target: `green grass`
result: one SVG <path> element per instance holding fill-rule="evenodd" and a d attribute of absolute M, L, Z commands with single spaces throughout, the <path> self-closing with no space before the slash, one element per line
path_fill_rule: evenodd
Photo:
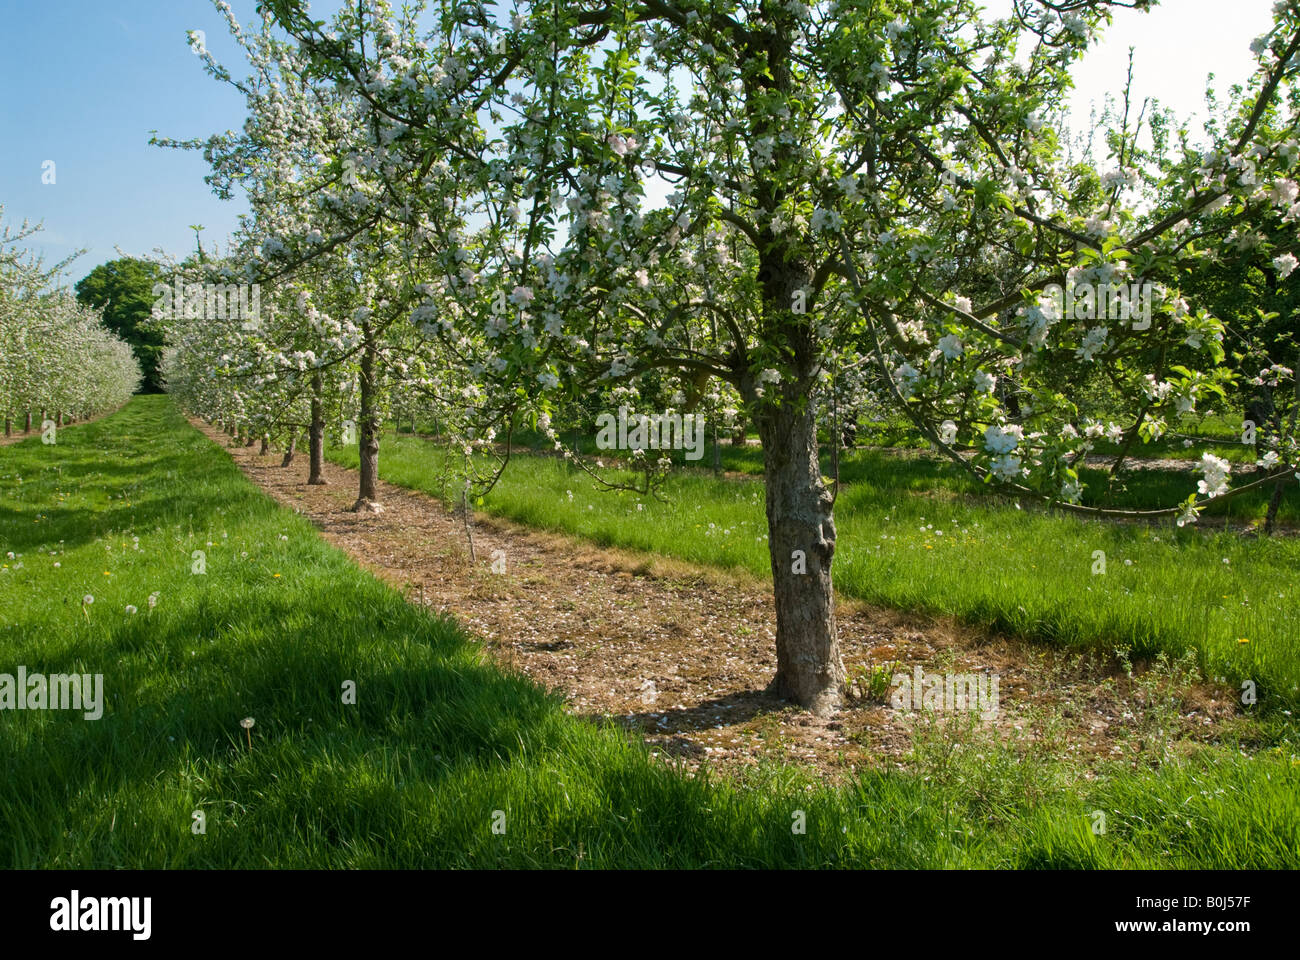
<path fill-rule="evenodd" d="M 1204 673 L 1238 685 L 1250 679 L 1262 693 L 1259 706 L 1268 711 L 1300 707 L 1300 538 L 1250 539 L 1188 527 L 1119 524 L 1051 513 L 995 497 L 952 465 L 929 459 L 901 459 L 879 451 L 858 451 L 853 479 L 836 502 L 835 586 L 846 595 L 882 605 L 954 616 L 968 623 L 1060 645 L 1109 651 L 1122 647 L 1137 657 L 1194 652 Z M 598 490 L 585 475 L 552 456 L 516 456 L 482 506 L 485 510 L 534 526 L 583 536 L 600 544 L 637 549 L 770 577 L 761 481 L 717 479 L 699 470 L 674 471 L 666 488 L 667 502 Z M 380 476 L 395 483 L 438 494 L 442 455 L 432 441 L 401 436 L 385 438 L 380 457 Z M 331 449 L 330 457 L 355 467 L 356 449 Z M 1161 475 L 1147 483 L 1187 484 L 1186 478 Z M 1105 554 L 1105 574 L 1093 574 L 1097 550 Z"/>
<path fill-rule="evenodd" d="M 1254 447 L 1240 443 L 1240 423 L 1234 429 L 1228 417 L 1217 415 L 1178 424 L 1175 433 L 1149 443 L 1136 442 L 1129 452 L 1124 476 L 1112 482 L 1108 470 L 1085 466 L 1078 471 L 1084 485 L 1083 504 L 1128 509 L 1157 509 L 1175 506 L 1197 490 L 1198 473 L 1160 469 L 1142 469 L 1145 461 L 1197 459 L 1207 451 L 1233 462 L 1234 484 L 1251 480 L 1257 453 Z M 839 478 L 844 487 L 863 481 L 879 485 L 882 481 L 913 489 L 917 483 L 949 489 L 971 497 L 998 497 L 995 488 L 976 480 L 943 457 L 928 452 L 929 444 L 909 423 L 863 423 L 855 448 L 840 451 Z M 1202 515 L 1241 524 L 1262 521 L 1274 489 L 1270 486 L 1234 498 L 1210 502 Z M 764 469 L 762 449 L 756 445 L 736 446 L 724 441 L 716 446 L 716 460 L 723 471 L 761 477 Z M 1300 527 L 1300 485 L 1288 481 L 1276 521 L 1283 526 Z M 711 476 L 715 455 L 712 434 L 706 432 L 704 454 L 699 461 L 687 462 L 677 457 L 682 473 Z M 566 431 L 560 435 L 567 447 L 597 458 L 603 452 L 596 449 L 594 431 Z M 524 429 L 513 434 L 512 444 L 536 451 L 550 451 L 552 443 L 536 431 Z M 1113 459 L 1120 446 L 1101 439 L 1094 445 L 1094 454 Z M 829 446 L 822 445 L 820 456 L 823 474 L 832 475 L 833 467 Z M 1183 446 L 1182 436 L 1195 436 L 1194 454 Z M 394 428 L 396 433 L 410 438 L 409 424 Z M 420 432 L 429 437 L 433 424 L 421 424 Z M 899 450 L 916 451 L 901 456 Z"/>
<path fill-rule="evenodd" d="M 864 867 L 1294 867 L 1300 863 L 1299 765 L 1288 747 L 1248 756 L 1228 745 L 1136 773 L 1124 767 L 1085 782 L 1050 754 L 1019 756 L 995 746 L 918 756 L 916 773 L 870 773 L 843 789 L 814 786 L 800 772 L 767 763 L 741 785 L 679 775 L 616 732 L 565 715 L 556 699 L 523 678 L 498 672 L 452 622 L 427 616 L 323 542 L 305 520 L 277 506 L 248 483 L 223 451 L 186 425 L 164 397 L 141 397 L 110 418 L 61 431 L 54 447 L 33 440 L 0 449 L 0 554 L 14 552 L 0 572 L 0 671 L 103 673 L 107 707 L 98 721 L 65 711 L 0 711 L 0 859 L 15 868 L 860 866 Z M 1094 809 L 1112 811 L 1105 836 L 1090 832 Z M 357 682 L 357 705 L 340 702 L 346 680 Z M 806 811 L 807 833 L 790 831 L 795 810 Z M 190 831 L 196 809 L 206 813 L 206 834 Z M 206 553 L 206 574 L 192 573 L 195 549 Z M 250 751 L 238 721 L 255 717 Z M 491 832 L 495 810 L 505 811 L 506 833 Z"/>
<path fill-rule="evenodd" d="M 978 481 L 950 461 L 925 452 L 902 456 L 896 451 L 861 447 L 842 452 L 839 479 L 845 488 L 861 482 L 888 485 L 901 490 L 921 487 L 945 490 L 968 497 L 999 501 L 1001 497 L 994 486 Z M 1078 471 L 1084 484 L 1083 504 L 1128 509 L 1156 509 L 1174 507 L 1195 491 L 1199 474 L 1161 469 L 1142 469 L 1128 472 L 1112 483 L 1108 471 L 1086 466 Z M 1263 519 L 1273 488 L 1267 487 L 1224 501 L 1209 502 L 1202 516 L 1223 519 L 1239 526 Z M 720 445 L 721 469 L 760 478 L 764 470 L 762 449 L 756 447 L 734 448 Z M 1300 485 L 1288 482 L 1276 519 L 1281 526 L 1300 526 Z M 1235 466 L 1234 484 L 1251 478 L 1253 469 L 1248 464 Z M 831 476 L 833 468 L 829 452 L 824 447 L 821 452 L 822 473 Z M 709 469 L 687 465 L 682 473 L 698 475 L 710 474 Z M 1170 451 L 1160 460 L 1186 456 L 1186 451 Z M 701 462 L 712 465 L 712 447 Z M 1229 449 L 1215 449 L 1219 455 L 1228 456 Z"/>

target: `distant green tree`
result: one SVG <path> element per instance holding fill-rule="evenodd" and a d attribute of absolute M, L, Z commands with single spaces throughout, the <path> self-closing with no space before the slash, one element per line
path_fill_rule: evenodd
<path fill-rule="evenodd" d="M 132 258 L 121 258 L 98 266 L 74 286 L 78 301 L 93 307 L 102 307 L 105 325 L 131 345 L 143 371 L 142 393 L 162 392 L 159 364 L 164 342 L 163 332 L 149 325 L 153 305 L 156 299 L 152 292 L 153 284 L 166 281 L 158 264 Z"/>

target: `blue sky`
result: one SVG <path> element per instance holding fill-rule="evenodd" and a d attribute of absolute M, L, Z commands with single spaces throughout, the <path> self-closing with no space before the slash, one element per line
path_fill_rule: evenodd
<path fill-rule="evenodd" d="M 84 246 L 88 251 L 67 273 L 74 281 L 121 250 L 129 255 L 145 254 L 157 247 L 179 256 L 194 248 L 193 224 L 203 224 L 205 246 L 220 243 L 235 229 L 243 203 L 219 201 L 203 181 L 207 166 L 198 152 L 164 150 L 148 144 L 151 129 L 180 140 L 240 127 L 244 116 L 241 96 L 208 76 L 186 43 L 186 30 L 203 29 L 208 49 L 237 76 L 245 74 L 237 49 L 210 0 L 42 0 L 8 7 L 0 40 L 0 191 L 6 223 L 44 220 L 45 230 L 36 246 L 51 263 Z M 1248 43 L 1270 25 L 1271 0 L 1167 0 L 1151 15 L 1119 10 L 1113 29 L 1079 67 L 1073 106 L 1081 127 L 1091 103 L 1121 88 L 1129 45 L 1137 50 L 1136 83 L 1139 97 L 1151 94 L 1185 115 L 1201 107 L 1206 72 L 1215 71 L 1221 84 L 1245 79 L 1253 68 Z M 254 0 L 232 0 L 240 22 L 253 20 Z M 54 160 L 55 184 L 42 184 L 43 163 Z M 996 11 L 1006 0 L 994 0 L 988 6 Z"/>
<path fill-rule="evenodd" d="M 242 96 L 208 76 L 186 42 L 186 29 L 206 29 L 208 46 L 221 61 L 230 62 L 237 50 L 215 9 L 205 0 L 50 0 L 8 7 L 0 39 L 0 198 L 7 222 L 44 220 L 46 229 L 38 246 L 52 262 L 83 246 L 90 251 L 69 271 L 75 279 L 115 255 L 114 246 L 138 255 L 160 246 L 174 253 L 193 248 L 192 223 L 205 225 L 204 237 L 223 238 L 235 228 L 242 206 L 217 200 L 203 180 L 207 167 L 199 153 L 150 147 L 150 131 L 185 139 L 242 125 Z M 54 160 L 55 184 L 42 184 L 43 162 Z M 251 15 L 253 4 L 236 4 L 237 13 Z"/>

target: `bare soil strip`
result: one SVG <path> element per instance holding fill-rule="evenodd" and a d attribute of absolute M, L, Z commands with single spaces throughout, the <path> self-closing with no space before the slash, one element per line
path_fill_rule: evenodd
<path fill-rule="evenodd" d="M 404 592 L 410 601 L 453 616 L 483 643 L 497 661 L 564 695 L 567 711 L 595 720 L 608 719 L 647 741 L 655 753 L 693 770 L 702 765 L 733 774 L 767 761 L 804 766 L 832 782 L 866 766 L 907 766 L 917 729 L 933 722 L 933 714 L 896 710 L 884 703 L 854 698 L 834 719 L 820 720 L 764 692 L 775 670 L 775 617 L 769 585 L 749 574 L 698 567 L 652 555 L 609 549 L 479 514 L 472 519 L 476 562 L 471 565 L 463 521 L 430 496 L 380 482 L 381 515 L 351 513 L 358 486 L 357 472 L 326 463 L 327 486 L 308 486 L 306 452 L 282 469 L 280 452 L 259 457 L 256 447 L 231 447 L 229 438 L 199 420 L 192 424 L 228 452 L 249 478 L 276 500 L 312 520 L 325 539 Z M 837 612 L 844 659 L 851 675 L 873 665 L 902 672 L 998 674 L 1000 709 L 963 736 L 993 737 L 1033 748 L 1062 748 L 1087 770 L 1100 758 L 1131 755 L 1134 763 L 1150 760 L 1152 744 L 1143 732 L 1153 689 L 1118 673 L 1110 664 L 982 634 L 948 622 L 842 601 Z M 1178 707 L 1173 731 L 1167 713 L 1158 718 L 1162 743 L 1213 739 L 1236 710 L 1231 691 L 1200 686 L 1173 691 Z"/>

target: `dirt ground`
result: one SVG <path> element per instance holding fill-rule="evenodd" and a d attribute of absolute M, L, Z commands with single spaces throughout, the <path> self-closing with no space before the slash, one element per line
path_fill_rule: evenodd
<path fill-rule="evenodd" d="M 907 766 L 919 725 L 932 722 L 934 713 L 892 709 L 887 678 L 869 696 L 863 684 L 832 719 L 818 719 L 764 692 L 775 670 L 775 618 L 770 589 L 761 579 L 603 547 L 476 514 L 472 524 L 476 563 L 471 564 L 464 520 L 427 495 L 380 483 L 381 514 L 349 513 L 357 495 L 357 472 L 326 463 L 327 486 L 308 486 L 305 450 L 285 469 L 280 451 L 259 457 L 256 446 L 231 448 L 229 438 L 201 421 L 192 421 L 274 499 L 311 519 L 327 541 L 348 552 L 360 565 L 401 589 L 410 601 L 453 616 L 482 642 L 494 659 L 563 694 L 569 712 L 595 720 L 608 719 L 647 741 L 655 753 L 691 770 L 703 765 L 731 774 L 767 761 L 804 766 L 830 782 L 866 766 Z M 1155 687 L 1124 675 L 1113 665 L 981 633 L 948 622 L 841 600 L 837 612 L 844 662 L 854 679 L 874 668 L 885 679 L 896 673 L 995 674 L 999 677 L 999 709 L 977 721 L 984 734 L 1027 745 L 1046 738 L 1079 761 L 1083 777 L 1102 759 L 1147 753 L 1146 733 L 1183 744 L 1213 738 L 1236 710 L 1232 691 L 1200 685 L 1176 688 L 1172 708 L 1154 717 Z"/>

